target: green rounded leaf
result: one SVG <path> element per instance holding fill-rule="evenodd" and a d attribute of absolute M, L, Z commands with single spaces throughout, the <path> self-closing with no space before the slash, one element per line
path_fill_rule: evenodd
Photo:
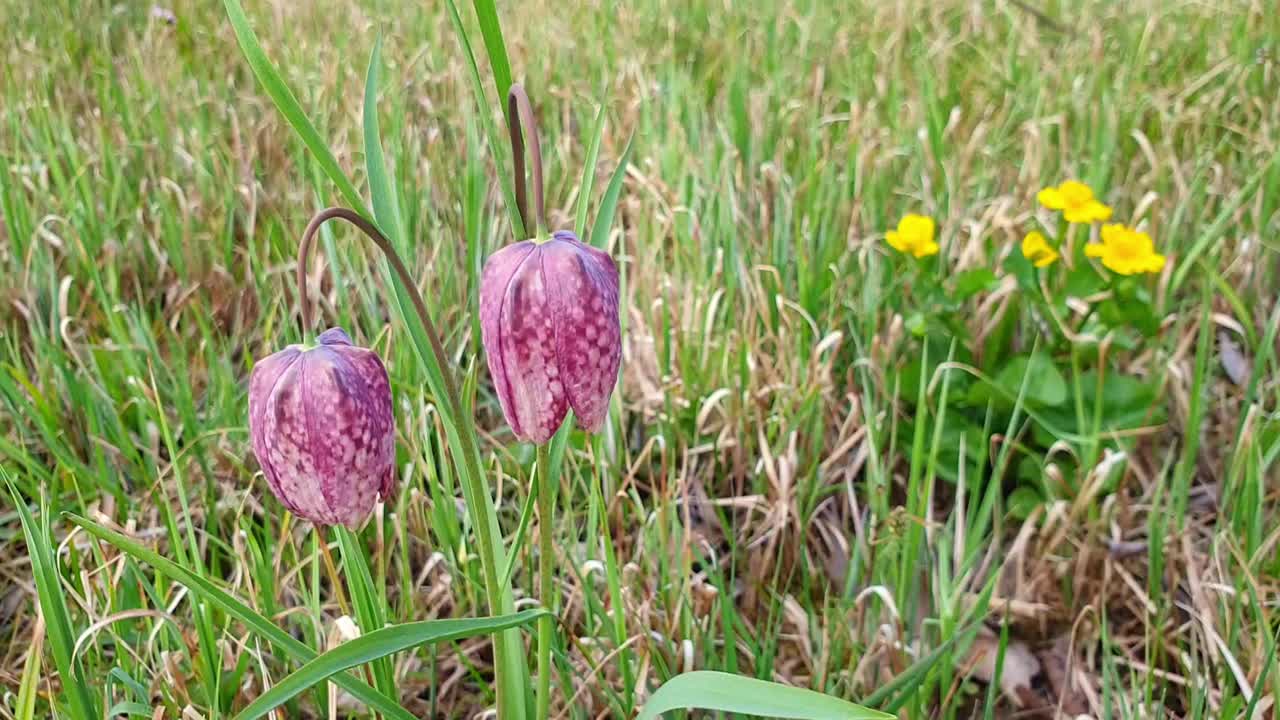
<path fill-rule="evenodd" d="M 759 716 L 805 720 L 891 720 L 893 716 L 810 690 L 721 672 L 709 671 L 696 671 L 675 676 L 658 689 L 641 710 L 637 720 L 652 720 L 669 711 L 683 709 L 702 709 Z"/>
<path fill-rule="evenodd" d="M 1012 357 L 994 377 L 993 382 L 1003 392 L 993 392 L 988 383 L 979 383 L 972 388 L 967 399 L 973 405 L 983 405 L 989 400 L 995 400 L 1000 406 L 1010 406 L 1012 398 L 1018 397 L 1025 379 L 1026 387 L 1025 400 L 1028 405 L 1039 407 L 1054 407 L 1062 405 L 1068 400 L 1068 385 L 1062 373 L 1047 355 L 1040 353 Z"/>

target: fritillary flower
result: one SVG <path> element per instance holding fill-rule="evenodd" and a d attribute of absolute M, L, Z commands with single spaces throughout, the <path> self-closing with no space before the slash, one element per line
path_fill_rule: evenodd
<path fill-rule="evenodd" d="M 388 499 L 394 489 L 394 422 L 388 373 L 376 352 L 355 346 L 341 328 L 331 328 L 319 336 L 316 347 L 292 345 L 256 363 L 249 379 L 249 426 L 253 449 L 273 494 L 292 512 L 321 526 L 340 524 L 355 528 L 368 516 L 378 496 Z"/>
<path fill-rule="evenodd" d="M 480 283 L 480 317 L 484 350 L 504 416 L 517 437 L 540 445 L 551 438 L 572 408 L 579 426 L 594 433 L 603 425 L 621 361 L 621 336 L 618 309 L 619 274 L 610 255 L 582 243 L 571 231 L 557 231 L 547 240 L 528 240 L 509 245 L 493 254 L 485 264 Z"/>

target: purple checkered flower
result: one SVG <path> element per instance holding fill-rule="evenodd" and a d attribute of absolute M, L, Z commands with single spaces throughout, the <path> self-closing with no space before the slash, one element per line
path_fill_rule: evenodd
<path fill-rule="evenodd" d="M 383 363 L 374 351 L 354 346 L 345 331 L 333 327 L 319 336 L 317 346 L 307 348 L 295 344 L 258 362 L 251 373 L 249 393 L 249 425 L 253 448 L 271 490 L 290 511 L 319 525 L 358 526 L 369 514 L 378 495 L 387 500 L 394 490 L 395 433 L 389 379 Z"/>
<path fill-rule="evenodd" d="M 621 346 L 618 308 L 619 276 L 613 260 L 606 253 L 582 243 L 571 231 L 557 231 L 546 241 L 527 240 L 507 246 L 491 256 L 484 267 L 480 289 L 480 315 L 483 343 L 494 384 L 505 417 L 517 437 L 540 444 L 550 439 L 572 408 L 579 426 L 594 433 L 603 425 L 620 366 Z"/>

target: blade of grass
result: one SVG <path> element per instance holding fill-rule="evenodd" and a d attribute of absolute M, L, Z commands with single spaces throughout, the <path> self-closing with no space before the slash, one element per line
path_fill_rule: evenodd
<path fill-rule="evenodd" d="M 458 36 L 467 61 L 478 110 L 491 151 L 494 155 L 495 166 L 501 168 L 505 166 L 502 160 L 505 156 L 492 117 L 489 112 L 489 105 L 473 50 L 454 0 L 446 0 L 451 21 Z M 504 194 L 505 204 L 514 234 L 520 239 L 528 238 L 527 231 L 519 214 L 512 178 L 500 169 L 498 172 L 499 182 Z M 511 84 L 508 70 L 506 85 L 498 84 L 502 91 L 499 98 L 504 100 Z M 499 103 L 505 108 L 506 102 Z"/>
<path fill-rule="evenodd" d="M 997 691 L 1000 686 L 1004 667 L 1005 657 L 1009 641 L 1009 630 L 1008 615 L 1006 615 L 1001 627 L 1001 633 L 999 638 L 993 674 L 987 688 L 983 718 L 987 720 L 993 720 L 994 712 L 998 697 Z"/>
<path fill-rule="evenodd" d="M 188 588 L 191 592 L 202 596 L 207 602 L 240 621 L 250 630 L 296 660 L 308 662 L 316 658 L 318 653 L 228 593 L 220 589 L 208 580 L 173 562 L 119 533 L 73 513 L 66 513 L 65 517 L 91 534 L 133 557 L 150 565 L 158 572 Z M 365 682 L 348 675 L 338 675 L 332 679 L 340 687 L 365 704 L 389 717 L 401 720 L 414 720 L 413 715 Z"/>
<path fill-rule="evenodd" d="M 381 142 L 380 128 L 377 112 L 377 89 L 380 64 L 381 36 L 375 40 L 370 57 L 366 77 L 363 111 L 363 128 L 366 168 L 375 219 L 388 238 L 400 248 L 403 239 L 401 235 L 402 222 L 398 199 L 391 182 Z"/>
<path fill-rule="evenodd" d="M 893 716 L 810 690 L 717 671 L 695 671 L 675 676 L 662 685 L 652 696 L 640 712 L 637 720 L 652 720 L 669 711 L 681 709 L 702 709 L 799 720 L 890 720 Z"/>
<path fill-rule="evenodd" d="M 629 138 L 623 154 L 601 201 L 588 243 L 598 248 L 604 248 L 608 239 L 633 146 L 634 135 Z"/>
<path fill-rule="evenodd" d="M 4 480 L 18 514 L 27 546 L 40 609 L 44 617 L 55 665 L 61 679 L 64 697 L 70 706 L 70 715 L 77 720 L 96 720 L 100 715 L 87 683 L 81 666 L 74 654 L 75 638 L 54 555 L 47 507 L 42 508 L 41 517 L 38 523 L 6 471 L 0 467 L 0 475 Z"/>
<path fill-rule="evenodd" d="M 473 4 L 478 18 L 483 39 L 490 62 L 499 98 L 505 98 L 513 82 L 513 76 L 494 0 L 474 0 Z"/>
<path fill-rule="evenodd" d="M 516 565 L 516 560 L 523 548 L 529 523 L 531 519 L 537 496 L 536 492 L 537 488 L 533 487 L 529 489 L 529 494 L 522 508 L 517 528 L 508 551 L 507 559 L 501 577 L 501 583 L 504 587 L 509 584 Z M 540 482 L 535 476 L 534 483 Z"/>
<path fill-rule="evenodd" d="M 386 623 L 386 617 L 383 600 L 375 590 L 371 573 L 361 545 L 349 529 L 340 525 L 333 528 L 338 539 L 343 565 L 343 574 L 357 622 L 364 633 L 370 633 L 382 629 Z M 386 658 L 378 658 L 372 662 L 374 687 L 387 697 L 396 698 L 397 693 L 392 666 Z"/>
<path fill-rule="evenodd" d="M 42 614 L 38 611 L 34 628 L 31 634 L 27 657 L 25 661 L 14 708 L 15 718 L 19 720 L 34 720 L 35 702 L 41 677 L 41 670 L 43 649 L 45 634 L 45 626 Z"/>
<path fill-rule="evenodd" d="M 875 692 L 863 699 L 864 704 L 883 708 L 889 712 L 895 712 L 904 704 L 915 696 L 915 686 L 921 682 L 937 662 L 950 652 L 956 646 L 976 632 L 981 620 L 979 619 L 962 628 L 924 657 L 918 660 L 887 684 L 880 686 Z M 984 607 L 994 587 L 994 583 L 990 583 L 977 607 Z"/>
<path fill-rule="evenodd" d="M 489 612 L 506 614 L 515 611 L 509 584 L 498 584 L 498 570 L 506 564 L 496 510 L 481 469 L 475 427 L 465 407 L 454 406 L 452 395 L 448 388 L 447 374 L 453 371 L 445 365 L 448 360 L 438 355 L 420 318 L 407 310 L 413 306 L 410 291 L 402 279 L 391 273 L 396 300 L 428 377 L 428 384 L 436 397 L 444 399 L 441 415 L 455 464 L 462 482 L 467 508 L 479 537 Z M 499 693 L 499 717 L 523 717 L 527 669 L 522 654 L 519 634 L 513 630 L 507 630 L 494 639 Z M 374 203 L 380 222 L 397 222 L 390 180 L 386 173 L 373 103 L 376 99 L 376 67 L 378 54 L 375 46 L 365 94 L 365 140 L 368 169 L 375 193 Z M 472 60 L 473 79 L 478 83 L 480 78 Z M 486 129 L 491 131 L 493 122 L 482 112 L 487 122 Z M 456 25 L 465 43 L 459 18 Z M 398 242 L 395 235 L 388 237 L 393 245 Z M 450 0 L 451 9 L 456 18 L 456 9 Z"/>
<path fill-rule="evenodd" d="M 1258 187 L 1274 165 L 1280 162 L 1280 152 L 1276 152 L 1270 161 L 1261 166 L 1232 196 L 1221 208 L 1217 217 L 1211 225 L 1200 233 L 1194 245 L 1182 258 L 1170 284 L 1170 293 L 1176 293 L 1181 287 L 1191 269 L 1197 266 L 1200 255 L 1210 248 L 1215 241 L 1219 240 L 1236 217 L 1237 210 L 1246 202 L 1253 198 Z"/>
<path fill-rule="evenodd" d="M 1211 319 L 1212 301 L 1208 284 L 1203 288 L 1196 351 L 1189 401 L 1187 426 L 1190 430 L 1186 435 L 1171 485 L 1173 509 L 1172 515 L 1180 531 L 1185 523 L 1185 513 L 1188 502 L 1192 477 L 1195 472 L 1199 455 L 1201 422 L 1204 416 L 1203 390 L 1208 372 L 1208 365 L 1213 346 L 1212 337 L 1213 323 Z"/>
<path fill-rule="evenodd" d="M 388 661 L 391 655 L 423 644 L 455 640 L 480 635 L 489 635 L 503 630 L 519 627 L 547 614 L 545 610 L 537 609 L 499 617 L 451 619 L 413 622 L 389 626 L 346 642 L 316 657 L 288 676 L 260 696 L 237 716 L 237 720 L 255 720 L 319 683 L 354 667 L 377 661 Z"/>
<path fill-rule="evenodd" d="M 203 600 L 197 597 L 192 599 L 193 612 L 199 651 L 193 659 L 199 665 L 203 682 L 211 700 L 211 709 L 214 720 L 220 716 L 220 707 L 217 699 L 221 696 L 222 680 L 222 666 L 216 659 L 219 655 L 217 650 L 216 633 L 211 615 Z M 191 563 L 198 575 L 206 574 L 205 560 L 195 533 L 196 523 L 193 519 L 185 473 L 180 463 L 174 462 L 171 467 L 172 485 L 177 491 Z M 160 399 L 154 367 L 149 364 L 149 375 L 154 400 L 155 420 L 170 457 L 179 458 L 179 450 Z M 164 511 L 171 512 L 167 502 Z"/>
<path fill-rule="evenodd" d="M 585 237 L 587 217 L 590 203 L 590 198 L 594 183 L 598 153 L 602 138 L 605 119 L 605 107 L 602 103 L 598 110 L 591 137 L 591 141 L 584 158 L 583 173 L 579 191 L 576 213 L 575 232 L 579 238 Z"/>

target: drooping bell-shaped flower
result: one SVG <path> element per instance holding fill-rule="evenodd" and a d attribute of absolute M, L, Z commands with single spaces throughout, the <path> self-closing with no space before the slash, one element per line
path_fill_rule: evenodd
<path fill-rule="evenodd" d="M 318 337 L 318 345 L 308 348 L 295 344 L 256 363 L 249 381 L 249 423 L 253 449 L 272 491 L 290 511 L 319 525 L 343 524 L 354 528 L 368 516 L 378 495 L 388 499 L 394 489 L 394 423 L 388 373 L 376 352 L 355 346 L 341 328 L 331 328 Z"/>
<path fill-rule="evenodd" d="M 572 232 L 558 230 L 546 241 L 527 240 L 507 246 L 489 257 L 482 273 L 479 298 L 482 338 L 491 375 L 505 418 L 519 438 L 542 444 L 552 437 L 571 408 L 580 427 L 593 432 L 600 429 L 607 415 L 608 403 L 617 378 L 621 357 L 620 325 L 618 311 L 618 270 L 608 254 L 580 242 Z"/>

